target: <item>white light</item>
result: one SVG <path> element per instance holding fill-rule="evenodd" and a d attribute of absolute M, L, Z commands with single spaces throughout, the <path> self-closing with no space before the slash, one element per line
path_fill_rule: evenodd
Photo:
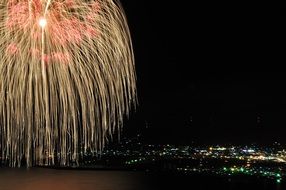
<path fill-rule="evenodd" d="M 40 18 L 39 20 L 39 24 L 41 28 L 45 28 L 45 27 L 47 24 L 47 20 L 44 18 Z"/>

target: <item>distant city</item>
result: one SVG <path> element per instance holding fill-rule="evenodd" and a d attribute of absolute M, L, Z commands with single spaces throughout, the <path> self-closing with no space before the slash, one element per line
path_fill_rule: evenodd
<path fill-rule="evenodd" d="M 103 151 L 100 157 L 95 157 L 87 154 L 80 164 L 81 167 L 87 167 L 89 168 L 103 166 L 105 167 L 134 170 L 155 171 L 177 172 L 186 175 L 196 174 L 226 176 L 232 177 L 239 176 L 263 178 L 273 180 L 280 184 L 286 176 L 286 146 L 284 146 L 278 142 L 275 142 L 267 147 L 254 144 L 246 146 L 244 145 L 188 145 L 154 144 L 145 144 L 140 141 L 140 134 L 136 138 L 130 139 L 124 139 L 117 145 L 109 147 Z"/>
<path fill-rule="evenodd" d="M 91 152 L 84 155 L 76 166 L 68 167 L 55 166 L 50 168 L 61 169 L 91 169 L 114 170 L 130 170 L 152 172 L 173 172 L 185 175 L 192 175 L 196 174 L 222 176 L 223 177 L 232 177 L 239 176 L 261 178 L 277 181 L 275 182 L 280 184 L 286 176 L 286 146 L 276 142 L 269 146 L 262 146 L 254 144 L 246 146 L 242 145 L 182 145 L 160 144 L 148 144 L 140 142 L 141 136 L 137 135 L 134 139 L 122 139 L 119 143 L 107 146 L 104 151 L 99 154 L 95 154 Z M 2 159 L 2 167 L 6 165 Z M 51 167 L 49 166 L 39 166 L 42 167 Z"/>

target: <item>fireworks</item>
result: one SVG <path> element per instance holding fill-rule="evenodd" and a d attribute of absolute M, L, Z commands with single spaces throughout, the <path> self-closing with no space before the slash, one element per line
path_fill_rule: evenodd
<path fill-rule="evenodd" d="M 28 166 L 35 165 L 53 165 L 57 160 L 62 166 L 77 162 L 80 156 L 87 151 L 96 152 L 103 148 L 106 141 L 115 131 L 121 128 L 124 115 L 128 115 L 132 106 L 136 104 L 136 81 L 132 48 L 129 31 L 124 13 L 119 2 L 115 0 L 1 0 L 0 5 L 0 137 L 0 157 L 11 166 L 19 166 L 23 157 L 26 161 Z"/>

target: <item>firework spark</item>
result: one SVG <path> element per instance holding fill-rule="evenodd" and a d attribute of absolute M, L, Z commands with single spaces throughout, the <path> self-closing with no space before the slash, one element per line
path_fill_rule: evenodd
<path fill-rule="evenodd" d="M 136 104 L 136 81 L 132 48 L 129 31 L 123 10 L 119 2 L 115 0 L 1 0 L 0 5 L 0 136 L 0 157 L 11 166 L 20 166 L 22 158 L 25 158 L 28 166 L 35 165 L 51 165 L 58 161 L 61 165 L 67 165 L 78 162 L 79 157 L 87 151 L 96 152 L 102 149 L 106 141 L 115 131 L 121 128 L 124 115 L 128 115 L 132 106 Z"/>

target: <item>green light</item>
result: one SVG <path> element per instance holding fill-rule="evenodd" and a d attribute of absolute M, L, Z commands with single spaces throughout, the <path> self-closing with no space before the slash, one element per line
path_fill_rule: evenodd
<path fill-rule="evenodd" d="M 281 175 L 280 174 L 276 174 L 276 177 L 281 177 Z"/>
<path fill-rule="evenodd" d="M 227 168 L 225 167 L 222 169 L 225 171 L 227 171 Z"/>
<path fill-rule="evenodd" d="M 240 168 L 240 171 L 243 172 L 244 172 L 244 168 Z"/>
<path fill-rule="evenodd" d="M 277 179 L 276 181 L 277 183 L 281 183 L 281 179 Z"/>

